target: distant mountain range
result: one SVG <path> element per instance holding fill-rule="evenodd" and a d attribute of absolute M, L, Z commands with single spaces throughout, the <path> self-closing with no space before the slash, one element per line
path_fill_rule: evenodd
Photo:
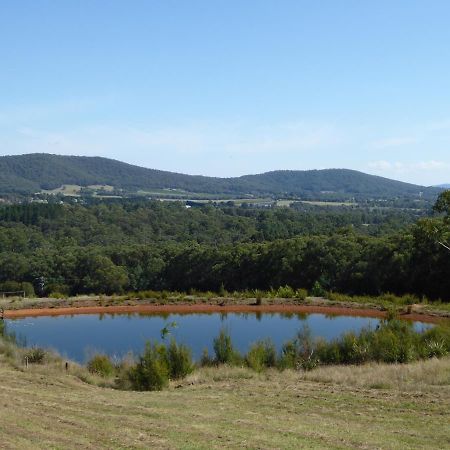
<path fill-rule="evenodd" d="M 439 188 L 450 189 L 450 183 L 448 184 L 444 184 L 436 185 L 435 187 Z"/>
<path fill-rule="evenodd" d="M 439 188 L 430 188 L 402 182 L 347 169 L 332 169 L 299 171 L 283 170 L 269 172 L 257 175 L 248 175 L 232 178 L 221 178 L 189 175 L 145 168 L 101 157 L 67 156 L 37 153 L 15 156 L 0 156 L 0 194 L 18 194 L 27 195 L 44 190 L 50 190 L 66 185 L 88 186 L 93 185 L 108 185 L 126 192 L 149 191 L 161 189 L 177 189 L 192 193 L 223 194 L 237 196 L 245 195 L 314 198 L 378 198 L 411 197 L 434 197 L 440 192 Z"/>

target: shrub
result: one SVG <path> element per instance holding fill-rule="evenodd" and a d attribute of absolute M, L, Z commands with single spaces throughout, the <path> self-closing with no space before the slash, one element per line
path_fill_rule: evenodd
<path fill-rule="evenodd" d="M 168 385 L 169 379 L 169 367 L 166 347 L 162 344 L 147 342 L 144 353 L 140 356 L 137 365 L 129 369 L 128 375 L 133 389 L 143 391 L 161 390 Z"/>
<path fill-rule="evenodd" d="M 225 329 L 221 329 L 219 335 L 215 338 L 213 342 L 213 346 L 215 354 L 215 362 L 219 364 L 234 364 L 240 359 L 238 354 L 234 349 L 229 333 Z"/>
<path fill-rule="evenodd" d="M 100 354 L 95 356 L 88 362 L 87 367 L 90 372 L 96 374 L 103 377 L 108 377 L 114 374 L 114 366 L 110 359 L 107 355 Z"/>
<path fill-rule="evenodd" d="M 423 347 L 423 357 L 439 357 L 444 356 L 450 352 L 450 326 L 438 325 L 424 332 L 422 337 Z"/>
<path fill-rule="evenodd" d="M 221 297 L 226 297 L 228 294 L 224 286 L 224 283 L 222 282 L 219 288 L 218 292 L 218 296 Z"/>
<path fill-rule="evenodd" d="M 32 283 L 28 282 L 22 282 L 21 284 L 22 286 L 22 290 L 25 291 L 25 296 L 29 298 L 35 297 L 35 291 L 33 286 Z"/>
<path fill-rule="evenodd" d="M 426 341 L 426 353 L 427 357 L 431 358 L 434 357 L 442 357 L 446 355 L 447 353 L 446 347 L 444 341 L 440 341 L 428 340 L 430 341 Z"/>
<path fill-rule="evenodd" d="M 340 337 L 330 342 L 319 340 L 312 342 L 312 355 L 315 354 L 315 361 L 321 364 L 359 364 L 369 361 L 374 361 L 390 363 L 406 363 L 420 358 L 439 357 L 446 355 L 450 350 L 450 327 L 441 325 L 422 332 L 415 331 L 413 324 L 395 319 L 382 321 L 375 331 L 369 328 L 363 329 L 358 335 L 352 332 L 344 334 Z M 282 367 L 304 366 L 305 362 L 298 338 L 285 344 L 282 355 Z M 311 358 L 306 362 L 310 363 Z"/>
<path fill-rule="evenodd" d="M 279 287 L 276 292 L 276 297 L 285 298 L 291 298 L 295 297 L 295 292 L 293 288 L 287 285 L 281 287 Z"/>
<path fill-rule="evenodd" d="M 260 372 L 267 367 L 272 367 L 276 366 L 277 361 L 276 352 L 275 346 L 271 340 L 260 341 L 253 344 L 247 354 L 245 359 L 248 366 L 258 372 Z"/>
<path fill-rule="evenodd" d="M 396 362 L 403 363 L 417 359 L 416 350 L 418 346 L 418 339 L 419 335 L 413 329 L 412 324 L 398 320 L 391 320 L 383 323 L 377 331 L 372 334 L 372 339 L 370 344 L 372 348 L 373 358 L 377 361 L 392 363 Z"/>
<path fill-rule="evenodd" d="M 171 379 L 178 379 L 183 378 L 193 371 L 193 367 L 192 356 L 191 350 L 185 345 L 177 345 L 175 339 L 172 339 L 167 352 L 169 367 L 169 375 Z"/>
<path fill-rule="evenodd" d="M 304 300 L 307 298 L 308 294 L 307 290 L 302 288 L 295 290 L 295 298 L 299 299 L 300 300 Z"/>
<path fill-rule="evenodd" d="M 28 359 L 28 363 L 33 364 L 40 364 L 44 363 L 46 355 L 46 351 L 41 348 L 37 347 L 32 347 L 25 353 L 24 358 L 25 360 Z"/>
<path fill-rule="evenodd" d="M 313 285 L 311 289 L 311 295 L 314 297 L 324 297 L 326 294 L 326 292 L 319 281 L 316 281 Z"/>
<path fill-rule="evenodd" d="M 258 305 L 259 306 L 263 304 L 263 292 L 259 290 L 255 290 L 255 295 L 256 305 Z"/>
<path fill-rule="evenodd" d="M 60 292 L 52 292 L 49 296 L 49 298 L 57 299 L 61 299 L 66 297 L 66 295 Z"/>
<path fill-rule="evenodd" d="M 66 297 L 70 294 L 70 289 L 68 285 L 61 283 L 49 283 L 46 287 L 45 292 L 49 293 L 49 297 L 56 298 L 61 298 Z M 52 294 L 55 293 L 61 294 L 61 297 L 53 297 Z"/>
<path fill-rule="evenodd" d="M 308 326 L 304 326 L 298 333 L 294 339 L 284 344 L 282 348 L 282 353 L 279 366 L 282 368 L 289 368 L 309 370 L 317 366 L 318 362 L 319 362 L 315 354 L 316 350 L 316 345 Z"/>
<path fill-rule="evenodd" d="M 214 363 L 213 359 L 210 356 L 207 348 L 204 348 L 202 354 L 200 361 L 200 365 L 203 367 L 205 367 L 212 366 Z"/>

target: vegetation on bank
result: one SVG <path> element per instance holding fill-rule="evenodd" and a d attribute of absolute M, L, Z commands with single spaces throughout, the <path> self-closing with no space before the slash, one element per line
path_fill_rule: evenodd
<path fill-rule="evenodd" d="M 154 391 L 150 394 L 120 389 L 139 389 L 130 385 L 116 386 L 116 380 L 136 366 L 145 376 L 155 353 L 118 363 L 98 354 L 88 369 L 71 362 L 66 370 L 63 361 L 47 352 L 26 368 L 24 358 L 32 349 L 19 348 L 5 336 L 0 342 L 0 375 L 3 381 L 0 391 L 0 401 L 9 407 L 0 409 L 2 443 L 5 448 L 31 447 L 36 448 L 60 447 L 131 448 L 182 447 L 189 441 L 193 448 L 236 448 L 246 446 L 294 448 L 305 446 L 312 448 L 385 447 L 394 449 L 409 448 L 444 448 L 449 438 L 442 424 L 449 420 L 450 357 L 422 359 L 407 364 L 374 362 L 343 365 L 319 365 L 311 371 L 300 366 L 280 371 L 276 364 L 270 342 L 256 343 L 236 365 L 212 363 L 198 368 L 185 377 L 169 383 L 163 392 Z M 234 353 L 232 343 L 223 332 L 217 345 L 222 355 Z M 399 348 L 427 348 L 415 344 L 407 346 L 398 338 Z M 440 331 L 428 339 L 449 338 Z M 373 350 L 385 339 L 374 340 Z M 402 349 L 397 355 L 409 354 Z M 105 390 L 100 387 L 117 387 Z"/>
<path fill-rule="evenodd" d="M 144 351 L 136 360 L 130 357 L 114 362 L 106 354 L 98 354 L 91 358 L 87 364 L 87 370 L 92 374 L 105 380 L 104 384 L 120 389 L 145 390 L 160 390 L 168 386 L 169 381 L 183 379 L 197 368 L 223 365 L 246 367 L 261 372 L 273 367 L 281 371 L 288 369 L 301 370 L 310 370 L 320 366 L 333 365 L 365 364 L 369 362 L 386 363 L 407 363 L 418 360 L 446 356 L 450 351 L 450 324 L 441 324 L 420 332 L 415 330 L 413 324 L 399 320 L 393 315 L 380 322 L 376 329 L 366 328 L 357 333 L 349 332 L 331 341 L 313 337 L 306 326 L 291 340 L 286 342 L 278 353 L 271 339 L 255 342 L 244 356 L 235 349 L 228 331 L 223 328 L 213 342 L 214 355 L 209 355 L 206 349 L 199 361 L 193 361 L 191 350 L 185 345 L 179 344 L 172 338 L 169 343 L 152 341 L 147 343 Z M 19 349 L 15 343 L 15 338 L 7 333 L 3 321 L 0 321 L 0 331 L 2 335 L 0 353 L 9 357 L 17 364 L 19 358 L 29 364 L 41 364 L 48 358 L 53 359 L 58 358 L 39 348 Z M 169 332 L 162 334 L 163 339 Z"/>
<path fill-rule="evenodd" d="M 358 334 L 351 332 L 329 342 L 322 339 L 314 339 L 307 328 L 302 329 L 292 340 L 285 343 L 279 354 L 270 339 L 257 342 L 252 345 L 247 354 L 242 355 L 234 348 L 230 335 L 223 329 L 213 341 L 214 355 L 210 357 L 206 350 L 199 362 L 200 366 L 213 366 L 228 365 L 245 366 L 260 372 L 269 368 L 304 370 L 310 370 L 319 366 L 333 365 L 363 364 L 368 362 L 387 363 L 406 363 L 421 359 L 446 356 L 450 350 L 450 326 L 439 325 L 422 332 L 415 331 L 412 324 L 394 319 L 383 320 L 377 329 L 364 329 Z M 124 387 L 123 376 L 131 383 L 131 388 L 139 390 L 159 390 L 166 386 L 170 379 L 180 379 L 192 372 L 194 366 L 189 349 L 184 346 L 178 346 L 173 339 L 168 347 L 163 344 L 149 343 L 137 364 L 119 375 L 119 386 Z"/>
<path fill-rule="evenodd" d="M 399 314 L 418 314 L 426 316 L 443 317 L 450 317 L 450 302 L 431 301 L 424 297 L 419 298 L 412 295 L 397 296 L 393 294 L 384 294 L 380 296 L 351 296 L 334 292 L 325 292 L 322 287 L 317 285 L 308 292 L 306 289 L 293 289 L 288 286 L 284 286 L 266 291 L 256 289 L 252 290 L 230 292 L 220 288 L 218 292 L 202 292 L 194 290 L 187 292 L 147 290 L 120 295 L 90 295 L 86 296 L 82 295 L 71 297 L 59 292 L 52 293 L 50 297 L 38 298 L 6 297 L 0 300 L 0 309 L 7 310 L 9 315 L 15 311 L 35 309 L 81 308 L 92 307 L 133 307 L 205 305 L 216 307 L 250 306 L 254 307 L 277 306 L 292 306 L 344 308 L 351 310 L 365 309 L 392 312 Z"/>

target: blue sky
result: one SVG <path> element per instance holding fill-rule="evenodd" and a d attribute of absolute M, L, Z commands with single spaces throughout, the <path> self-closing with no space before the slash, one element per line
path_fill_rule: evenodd
<path fill-rule="evenodd" d="M 105 156 L 148 167 L 194 174 L 232 176 L 281 169 L 303 169 L 345 167 L 425 185 L 450 182 L 450 2 L 446 0 L 333 1 L 195 0 L 99 1 L 1 0 L 0 5 L 0 155 L 36 152 Z"/>

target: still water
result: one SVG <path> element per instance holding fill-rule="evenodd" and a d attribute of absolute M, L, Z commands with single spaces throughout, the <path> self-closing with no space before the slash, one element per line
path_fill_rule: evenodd
<path fill-rule="evenodd" d="M 7 320 L 7 330 L 15 333 L 19 340 L 29 346 L 37 346 L 53 349 L 66 358 L 84 363 L 95 353 L 105 353 L 112 357 L 120 358 L 130 352 L 137 354 L 141 353 L 147 340 L 154 339 L 161 341 L 161 332 L 164 327 L 171 331 L 164 340 L 168 341 L 173 336 L 178 342 L 187 344 L 192 350 L 195 359 L 200 358 L 203 349 L 207 347 L 211 355 L 213 340 L 223 327 L 228 331 L 236 348 L 244 354 L 252 343 L 261 339 L 270 338 L 278 349 L 288 340 L 293 338 L 300 329 L 307 324 L 313 336 L 320 336 L 328 340 L 335 338 L 348 331 L 358 331 L 364 327 L 376 327 L 380 320 L 375 318 L 346 316 L 332 316 L 321 314 L 243 313 L 147 314 L 131 314 L 101 314 L 33 317 Z M 431 326 L 415 321 L 414 326 L 418 331 Z"/>

